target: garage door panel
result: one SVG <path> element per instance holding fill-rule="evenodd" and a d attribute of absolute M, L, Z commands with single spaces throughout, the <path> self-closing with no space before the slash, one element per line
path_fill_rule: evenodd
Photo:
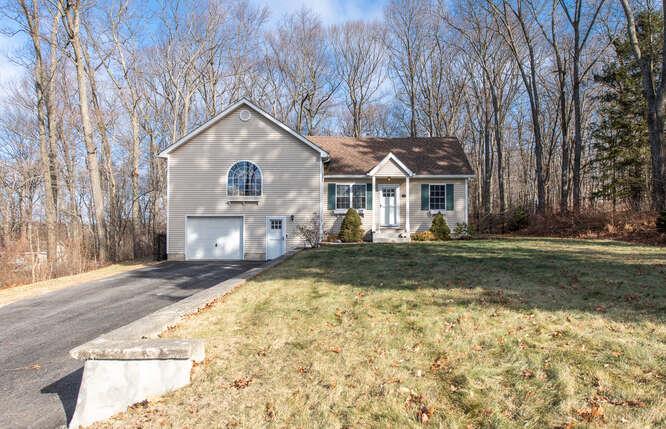
<path fill-rule="evenodd" d="M 187 259 L 192 260 L 202 259 L 211 260 L 217 259 L 224 260 L 238 260 L 242 259 L 243 246 L 242 244 L 243 240 L 242 234 L 243 226 L 243 220 L 239 217 L 188 217 L 187 221 L 186 236 L 186 255 Z"/>

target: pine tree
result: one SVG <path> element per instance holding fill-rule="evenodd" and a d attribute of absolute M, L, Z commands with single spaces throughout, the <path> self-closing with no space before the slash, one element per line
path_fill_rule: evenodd
<path fill-rule="evenodd" d="M 645 116 L 645 100 L 642 94 L 642 85 L 640 68 L 632 53 L 630 45 L 623 32 L 613 43 L 616 60 L 605 65 L 601 73 L 595 76 L 595 80 L 602 85 L 603 91 L 595 100 L 600 103 L 599 118 L 593 126 L 593 174 L 595 185 L 593 197 L 611 200 L 614 210 L 618 202 L 627 202 L 633 209 L 638 210 L 646 199 L 650 174 L 650 153 L 647 122 Z M 660 46 L 654 42 L 661 40 L 663 26 L 659 14 L 644 12 L 637 16 L 640 43 L 646 54 L 653 56 L 655 64 L 660 63 Z"/>

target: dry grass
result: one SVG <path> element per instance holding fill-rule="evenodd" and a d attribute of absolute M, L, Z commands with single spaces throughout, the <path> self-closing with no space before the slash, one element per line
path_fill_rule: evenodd
<path fill-rule="evenodd" d="M 0 307 L 23 299 L 35 297 L 53 291 L 81 284 L 87 282 L 102 279 L 114 275 L 156 264 L 157 262 L 146 260 L 144 261 L 138 261 L 113 264 L 97 269 L 78 274 L 37 282 L 30 284 L 17 286 L 9 288 L 0 289 Z"/>
<path fill-rule="evenodd" d="M 414 243 L 406 245 L 335 246 L 304 252 L 235 291 L 221 302 L 169 332 L 168 336 L 205 338 L 208 360 L 194 370 L 193 384 L 159 399 L 139 405 L 97 427 L 129 428 L 188 427 L 423 427 L 612 427 L 635 428 L 666 427 L 666 248 L 632 246 L 616 242 L 548 239 L 509 239 L 442 243 Z"/>

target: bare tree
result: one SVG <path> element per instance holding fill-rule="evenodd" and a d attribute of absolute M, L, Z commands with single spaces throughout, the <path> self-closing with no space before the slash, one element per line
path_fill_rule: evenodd
<path fill-rule="evenodd" d="M 426 48 L 426 40 L 432 31 L 431 21 L 433 14 L 432 3 L 428 0 L 392 0 L 385 9 L 385 17 L 387 29 L 387 45 L 392 73 L 398 80 L 400 91 L 406 99 L 404 101 L 409 110 L 409 124 L 408 129 L 410 137 L 416 137 L 418 133 L 417 126 L 417 103 L 418 87 L 417 83 L 418 63 Z"/>
<path fill-rule="evenodd" d="M 345 88 L 345 103 L 352 117 L 353 136 L 359 138 L 364 130 L 364 115 L 367 104 L 372 102 L 372 97 L 376 94 L 382 83 L 383 72 L 384 46 L 382 38 L 383 28 L 377 23 L 367 24 L 362 21 L 352 21 L 339 26 L 334 26 L 331 31 L 333 51 L 335 55 L 335 67 L 338 78 L 342 81 Z"/>
<path fill-rule="evenodd" d="M 40 161 L 44 193 L 45 220 L 47 233 L 47 256 L 50 263 L 55 262 L 57 238 L 56 234 L 57 214 L 57 182 L 56 165 L 54 149 L 55 143 L 55 132 L 54 85 L 56 61 L 56 40 L 59 22 L 58 15 L 54 13 L 51 19 L 51 28 L 48 44 L 50 55 L 46 61 L 42 46 L 41 10 L 38 1 L 32 1 L 18 0 L 24 23 L 24 29 L 31 38 L 34 56 L 34 84 L 36 96 L 36 109 L 39 134 Z"/>
<path fill-rule="evenodd" d="M 292 122 L 296 130 L 304 134 L 309 135 L 315 131 L 340 83 L 334 76 L 333 63 L 329 44 L 321 20 L 308 9 L 302 9 L 294 14 L 284 18 L 276 32 L 268 34 L 268 42 L 273 65 L 278 69 L 281 83 L 285 85 L 288 95 L 288 112 L 293 112 L 295 116 Z"/>
<path fill-rule="evenodd" d="M 572 95 L 574 110 L 574 150 L 573 173 L 573 208 L 575 213 L 580 212 L 581 196 L 581 161 L 583 142 L 582 117 L 581 82 L 589 68 L 581 71 L 581 58 L 586 45 L 595 26 L 595 23 L 606 0 L 596 0 L 592 2 L 583 2 L 583 0 L 574 0 L 572 6 L 569 1 L 558 0 L 573 30 L 572 65 Z M 583 24 L 585 4 L 591 9 L 588 22 Z M 625 4 L 627 0 L 622 0 Z"/>
<path fill-rule="evenodd" d="M 499 7 L 491 0 L 486 0 L 499 24 L 498 33 L 510 49 L 514 57 L 529 99 L 534 141 L 535 171 L 537 186 L 537 209 L 540 213 L 544 213 L 546 209 L 545 183 L 543 169 L 543 145 L 541 115 L 540 85 L 538 75 L 539 62 L 537 60 L 535 36 L 529 25 L 530 17 L 526 15 L 524 8 L 524 0 L 516 0 L 515 6 L 507 0 L 503 0 Z"/>
<path fill-rule="evenodd" d="M 93 129 L 89 115 L 88 85 L 85 68 L 85 58 L 81 38 L 81 0 L 59 0 L 58 7 L 72 48 L 78 86 L 79 106 L 83 136 L 86 148 L 86 160 L 91 187 L 96 235 L 98 246 L 98 258 L 104 262 L 107 258 L 107 244 L 105 210 L 105 204 L 101 184 L 97 153 L 97 147 L 93 139 Z"/>

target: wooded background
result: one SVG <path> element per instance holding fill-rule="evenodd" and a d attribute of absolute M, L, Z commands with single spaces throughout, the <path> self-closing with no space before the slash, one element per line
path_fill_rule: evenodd
<path fill-rule="evenodd" d="M 665 208 L 664 74 L 663 4 L 622 0 L 390 0 L 379 21 L 351 21 L 327 27 L 313 10 L 303 9 L 288 15 L 244 0 L 164 1 L 3 0 L 3 33 L 22 42 L 11 58 L 25 70 L 20 79 L 6 90 L 0 110 L 0 270 L 17 273 L 4 279 L 6 285 L 28 275 L 32 280 L 81 271 L 105 262 L 138 258 L 151 254 L 154 236 L 165 231 L 165 165 L 154 154 L 244 95 L 303 135 L 332 134 L 363 136 L 457 136 L 463 144 L 477 174 L 470 191 L 471 216 L 478 228 L 491 230 L 513 213 L 578 217 L 589 212 L 646 211 Z"/>

